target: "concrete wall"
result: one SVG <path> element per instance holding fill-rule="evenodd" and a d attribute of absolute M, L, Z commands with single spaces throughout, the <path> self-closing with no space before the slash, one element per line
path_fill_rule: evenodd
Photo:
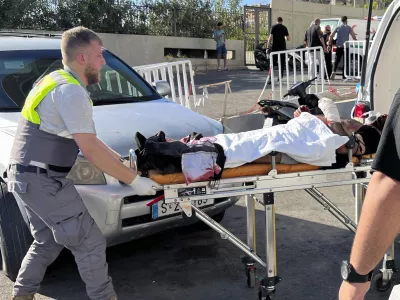
<path fill-rule="evenodd" d="M 164 48 L 198 49 L 207 50 L 215 50 L 215 41 L 211 39 L 190 38 L 176 37 L 153 36 L 137 35 L 111 34 L 100 33 L 106 48 L 124 59 L 128 63 L 133 66 L 144 65 L 156 63 L 165 62 L 164 52 Z M 228 67 L 235 68 L 244 66 L 244 41 L 227 40 L 227 51 L 231 50 L 235 51 L 235 55 L 234 59 L 228 59 Z M 215 69 L 217 65 L 217 59 L 204 59 L 199 58 L 195 59 L 191 59 L 192 63 L 194 69 Z"/>
<path fill-rule="evenodd" d="M 215 50 L 215 41 L 212 39 L 192 38 L 157 36 L 137 35 L 117 34 L 99 33 L 103 41 L 104 46 L 132 66 L 137 66 L 158 63 L 167 61 L 164 55 L 164 48 L 196 49 L 207 50 Z M 227 50 L 235 52 L 233 58 L 228 54 L 228 68 L 244 68 L 244 41 L 228 40 L 226 44 Z M 216 69 L 217 63 L 217 59 L 196 58 L 191 60 L 194 69 L 200 70 L 209 69 Z M 35 30 L 13 30 L 16 32 L 28 32 L 45 33 L 62 34 L 62 32 Z M 221 67 L 223 66 L 221 61 Z"/>
<path fill-rule="evenodd" d="M 349 18 L 354 18 L 363 19 L 368 16 L 368 9 L 356 8 L 350 6 L 332 5 L 286 0 L 271 0 L 272 18 L 272 24 L 276 23 L 277 17 L 282 17 L 291 37 L 291 41 L 288 42 L 287 47 L 290 48 L 296 47 L 304 43 L 304 38 L 305 32 L 313 20 L 317 18 L 323 19 L 324 18 L 333 18 L 340 17 L 345 15 Z M 383 15 L 385 11 L 373 10 L 372 16 Z"/>

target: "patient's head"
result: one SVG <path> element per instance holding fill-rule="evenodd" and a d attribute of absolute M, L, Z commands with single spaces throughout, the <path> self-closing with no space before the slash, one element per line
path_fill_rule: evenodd
<path fill-rule="evenodd" d="M 364 125 L 360 122 L 353 119 L 341 119 L 341 123 L 344 130 L 348 136 L 352 136 L 353 133 L 359 147 L 356 150 L 356 154 L 359 155 L 374 154 L 376 151 L 379 144 L 380 139 L 381 135 L 381 131 L 377 130 L 376 126 L 370 125 Z"/>
<path fill-rule="evenodd" d="M 355 132 L 363 126 L 363 124 L 353 119 L 341 119 L 341 123 L 343 127 L 344 130 L 346 131 L 347 135 L 351 136 L 353 132 Z"/>
<path fill-rule="evenodd" d="M 360 145 L 359 148 L 361 148 L 357 152 L 358 155 L 372 154 L 376 153 L 380 141 L 381 133 L 374 126 L 368 125 L 363 125 L 353 134 Z"/>

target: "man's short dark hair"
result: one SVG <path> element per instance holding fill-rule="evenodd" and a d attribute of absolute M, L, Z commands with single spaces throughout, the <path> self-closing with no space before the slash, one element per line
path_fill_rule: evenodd
<path fill-rule="evenodd" d="M 103 45 L 101 38 L 93 31 L 87 28 L 82 26 L 78 26 L 68 30 L 63 33 L 61 41 L 61 50 L 63 59 L 67 62 L 75 60 L 76 51 L 80 48 L 89 46 L 92 41 L 97 41 L 101 45 Z"/>
<path fill-rule="evenodd" d="M 222 26 L 224 24 L 222 22 L 218 22 L 217 25 L 218 26 Z"/>
<path fill-rule="evenodd" d="M 282 21 L 283 23 L 283 19 L 280 17 L 278 17 L 277 20 L 277 22 L 281 23 Z"/>
<path fill-rule="evenodd" d="M 347 22 L 347 16 L 342 16 L 341 21 L 343 22 Z"/>

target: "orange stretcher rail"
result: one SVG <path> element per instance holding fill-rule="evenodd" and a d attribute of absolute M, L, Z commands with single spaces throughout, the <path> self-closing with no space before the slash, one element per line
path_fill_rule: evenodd
<path fill-rule="evenodd" d="M 236 168 L 224 169 L 221 179 L 242 177 L 249 176 L 258 176 L 267 175 L 272 169 L 272 164 L 252 164 L 251 163 Z M 185 183 L 185 181 L 183 173 L 178 173 L 168 174 L 162 175 L 153 170 L 148 172 L 151 179 L 159 184 L 180 184 Z M 277 172 L 281 174 L 290 173 L 300 172 L 313 171 L 321 169 L 321 167 L 311 165 L 307 164 L 276 164 L 276 168 Z M 362 159 L 373 159 L 375 156 L 375 154 L 362 156 Z M 360 159 L 356 157 L 353 157 L 353 163 L 357 165 L 360 161 Z"/>

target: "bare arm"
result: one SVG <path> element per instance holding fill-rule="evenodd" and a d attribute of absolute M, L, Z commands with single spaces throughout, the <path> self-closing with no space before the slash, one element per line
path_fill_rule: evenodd
<path fill-rule="evenodd" d="M 380 172 L 375 172 L 373 175 L 369 184 L 365 200 L 363 206 L 362 214 L 360 219 L 351 254 L 350 261 L 359 274 L 366 274 L 372 270 L 379 262 L 382 258 L 385 252 L 391 244 L 396 236 L 400 231 L 399 213 L 400 211 L 400 183 L 387 176 Z"/>
<path fill-rule="evenodd" d="M 270 46 L 273 36 L 271 33 L 268 39 L 267 45 L 267 49 L 271 48 L 270 47 Z"/>
<path fill-rule="evenodd" d="M 335 35 L 337 31 L 336 29 L 330 34 L 329 39 L 327 43 L 328 45 L 332 45 L 333 38 Z"/>
<path fill-rule="evenodd" d="M 400 209 L 400 186 L 399 182 L 394 180 L 380 172 L 375 172 L 373 175 L 369 184 L 360 219 L 351 252 L 350 261 L 357 273 L 364 275 L 372 271 L 382 258 L 385 252 L 393 241 L 400 229 L 400 223 L 398 217 Z M 369 289 L 370 283 L 349 283 L 343 280 L 339 293 L 339 300 L 362 300 Z"/>
<path fill-rule="evenodd" d="M 320 37 L 321 44 L 323 45 L 324 52 L 327 52 L 327 50 L 324 39 L 323 37 Z"/>
<path fill-rule="evenodd" d="M 119 155 L 108 147 L 103 142 L 99 140 L 95 134 L 81 133 L 77 134 L 73 134 L 73 138 L 74 138 L 83 154 L 87 160 L 103 172 L 127 184 L 131 183 L 137 175 L 133 170 L 123 164 L 119 160 Z"/>
<path fill-rule="evenodd" d="M 356 36 L 353 30 L 353 28 L 351 28 L 350 36 L 351 35 L 353 39 L 353 40 L 357 40 Z"/>
<path fill-rule="evenodd" d="M 287 42 L 288 41 L 290 41 L 290 36 L 288 34 L 286 37 Z"/>

